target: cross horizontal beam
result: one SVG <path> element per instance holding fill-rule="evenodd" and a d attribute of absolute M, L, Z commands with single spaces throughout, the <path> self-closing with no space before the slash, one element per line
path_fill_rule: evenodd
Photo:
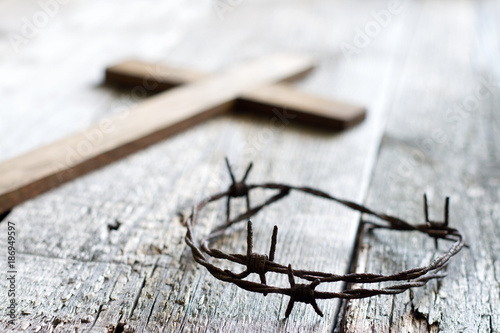
<path fill-rule="evenodd" d="M 332 130 L 342 130 L 352 127 L 365 119 L 366 111 L 364 107 L 350 103 L 325 98 L 303 92 L 285 83 L 273 83 L 263 85 L 244 92 L 236 99 L 234 109 L 256 112 L 271 115 L 277 110 L 284 110 L 293 117 L 294 124 L 308 124 Z M 166 65 L 150 63 L 134 60 L 129 60 L 106 68 L 106 82 L 130 88 L 137 87 L 146 87 L 149 92 L 160 92 L 184 84 L 192 83 L 210 77 L 208 73 L 182 68 L 171 67 Z M 288 79 L 287 81 L 297 78 L 297 76 Z"/>

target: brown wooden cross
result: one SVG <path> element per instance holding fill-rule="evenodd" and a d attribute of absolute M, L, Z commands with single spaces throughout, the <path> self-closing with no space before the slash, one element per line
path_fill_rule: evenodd
<path fill-rule="evenodd" d="M 160 91 L 173 86 L 180 86 L 147 99 L 132 110 L 106 118 L 89 128 L 10 160 L 0 163 L 0 214 L 22 202 L 61 184 L 132 153 L 213 116 L 232 109 L 234 103 L 253 110 L 271 112 L 276 109 L 287 111 L 293 123 L 310 123 L 337 130 L 347 128 L 363 120 L 365 116 L 365 108 L 309 95 L 279 82 L 294 79 L 309 72 L 313 67 L 313 61 L 306 57 L 283 54 L 272 54 L 233 68 L 223 73 L 212 76 L 192 71 L 131 61 L 107 68 L 105 81 L 149 90 Z"/>

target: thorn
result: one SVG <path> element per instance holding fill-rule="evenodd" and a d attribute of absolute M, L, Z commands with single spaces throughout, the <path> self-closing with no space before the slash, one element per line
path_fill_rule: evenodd
<path fill-rule="evenodd" d="M 292 269 L 291 264 L 289 264 L 288 267 L 288 276 L 289 282 L 291 287 L 294 287 L 295 285 L 293 270 Z"/>
<path fill-rule="evenodd" d="M 312 300 L 314 301 L 310 304 L 314 307 L 313 308 L 318 315 L 322 317 L 324 316 L 322 312 L 316 302 L 316 300 Z"/>
<path fill-rule="evenodd" d="M 424 194 L 423 196 L 424 200 L 424 209 L 425 221 L 427 222 L 431 222 L 429 221 L 428 206 L 427 197 L 425 193 Z"/>
<path fill-rule="evenodd" d="M 229 196 L 227 196 L 226 207 L 226 222 L 229 222 L 230 220 L 230 203 L 231 197 Z"/>
<path fill-rule="evenodd" d="M 232 180 L 233 184 L 236 183 L 232 170 L 227 157 L 225 157 L 225 159 L 228 171 Z"/>
<path fill-rule="evenodd" d="M 319 279 L 314 280 L 310 285 L 302 284 L 295 284 L 293 270 L 290 264 L 288 266 L 288 274 L 290 285 L 290 298 L 285 314 L 285 318 L 288 318 L 291 312 L 296 301 L 306 303 L 311 305 L 317 314 L 323 317 L 323 313 L 318 307 L 314 293 L 314 289 L 321 283 Z"/>
<path fill-rule="evenodd" d="M 261 284 L 267 285 L 265 274 L 266 273 L 259 273 L 260 281 L 261 279 Z M 263 293 L 264 296 L 267 296 L 267 293 Z"/>
<path fill-rule="evenodd" d="M 249 173 L 253 166 L 253 162 L 251 162 L 248 167 L 245 173 L 243 178 L 242 178 L 241 182 L 245 182 L 247 177 L 249 174 Z"/>
<path fill-rule="evenodd" d="M 288 277 L 291 289 L 292 289 L 292 295 L 291 293 L 290 298 L 285 314 L 285 318 L 288 318 L 291 313 L 292 310 L 295 302 L 295 297 L 293 293 L 293 290 L 295 286 L 294 276 L 291 264 L 289 264 L 288 267 Z"/>
<path fill-rule="evenodd" d="M 446 197 L 445 201 L 444 216 L 444 225 L 447 226 L 448 226 L 449 220 L 449 197 Z"/>
<path fill-rule="evenodd" d="M 294 305 L 294 302 L 293 298 L 291 298 L 288 304 L 285 314 L 285 318 L 288 318 L 291 313 L 292 310 Z"/>
<path fill-rule="evenodd" d="M 269 259 L 270 261 L 274 261 L 275 253 L 276 248 L 277 240 L 278 227 L 275 225 L 273 229 L 273 233 L 272 234 L 270 250 L 269 255 Z"/>
<path fill-rule="evenodd" d="M 250 257 L 253 252 L 253 228 L 251 220 L 249 220 L 247 224 L 247 257 L 250 258 Z"/>

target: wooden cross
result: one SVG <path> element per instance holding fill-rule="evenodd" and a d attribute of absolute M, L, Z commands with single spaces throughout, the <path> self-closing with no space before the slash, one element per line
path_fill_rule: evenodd
<path fill-rule="evenodd" d="M 130 111 L 106 118 L 87 129 L 0 164 L 0 215 L 20 203 L 61 184 L 139 150 L 193 125 L 231 109 L 235 102 L 242 107 L 268 112 L 276 109 L 290 113 L 294 123 L 311 123 L 332 128 L 336 130 L 347 128 L 363 120 L 365 116 L 365 108 L 309 95 L 278 82 L 297 78 L 313 69 L 313 61 L 306 57 L 283 54 L 272 54 L 233 68 L 223 73 L 211 76 L 191 71 L 158 66 L 137 62 L 128 62 L 107 68 L 106 81 L 158 91 L 174 86 L 183 85 L 149 98 Z"/>

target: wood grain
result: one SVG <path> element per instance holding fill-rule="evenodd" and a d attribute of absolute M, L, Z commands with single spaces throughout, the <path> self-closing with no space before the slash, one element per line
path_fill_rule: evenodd
<path fill-rule="evenodd" d="M 500 94 L 494 78 L 478 69 L 489 68 L 498 74 L 498 63 L 489 62 L 484 55 L 499 56 L 488 49 L 494 38 L 476 24 L 476 20 L 482 19 L 486 26 L 498 26 L 492 13 L 476 12 L 474 3 L 464 2 L 450 8 L 443 3 L 428 1 L 422 8 L 420 23 L 415 34 L 399 88 L 399 92 L 392 107 L 393 114 L 386 129 L 367 202 L 372 208 L 387 209 L 416 223 L 423 221 L 422 194 L 426 191 L 431 198 L 430 218 L 442 219 L 444 198 L 451 196 L 451 224 L 463 233 L 470 248 L 464 249 L 450 264 L 447 270 L 448 276 L 441 281 L 395 296 L 382 296 L 349 302 L 341 331 L 352 332 L 500 332 L 499 238 L 498 195 L 500 157 L 498 149 L 500 143 L 498 106 Z M 414 233 L 400 234 L 394 232 L 374 231 L 366 233 L 360 246 L 356 268 L 356 272 L 390 273 L 423 265 L 436 254 L 432 240 Z M 447 38 L 451 26 L 457 38 Z M 450 245 L 439 241 L 440 250 Z M 434 50 L 432 57 L 428 53 L 430 49 Z"/>
<path fill-rule="evenodd" d="M 124 0 L 117 4 L 94 1 L 74 2 L 64 8 L 18 53 L 11 50 L 7 37 L 10 31 L 19 32 L 23 17 L 31 18 L 40 8 L 37 0 L 21 1 L 0 2 L 1 49 L 8 49 L 0 62 L 2 72 L 10 79 L 2 81 L 1 159 L 9 158 L 82 129 L 120 109 L 134 105 L 144 98 L 98 86 L 106 64 L 133 56 L 212 73 L 276 50 L 311 54 L 318 59 L 318 69 L 298 84 L 302 92 L 356 101 L 370 109 L 367 120 L 350 131 L 334 134 L 250 115 L 224 114 L 15 207 L 5 219 L 16 222 L 18 237 L 18 317 L 13 327 L 0 318 L 0 331 L 27 332 L 256 332 L 331 332 L 338 321 L 338 330 L 419 331 L 498 331 L 498 159 L 498 93 L 481 100 L 474 110 L 455 106 L 468 101 L 484 78 L 499 82 L 497 62 L 498 5 L 492 2 L 404 1 L 403 10 L 366 45 L 347 59 L 339 46 L 352 40 L 373 18 L 372 13 L 387 9 L 386 1 L 312 1 L 244 2 L 221 15 L 204 2 L 195 3 Z M 319 301 L 325 316 L 321 320 L 309 306 L 298 304 L 288 321 L 282 320 L 288 298 L 254 295 L 217 281 L 194 264 L 183 240 L 184 231 L 175 214 L 201 198 L 226 186 L 229 180 L 223 163 L 227 155 L 239 176 L 249 161 L 255 161 L 249 182 L 272 181 L 310 185 L 368 205 L 417 221 L 422 220 L 421 195 L 425 190 L 431 199 L 431 217 L 441 216 L 444 195 L 451 195 L 451 223 L 464 231 L 471 246 L 449 265 L 450 276 L 441 283 L 394 297 L 381 297 L 350 303 L 345 314 L 339 312 L 342 301 Z M 296 266 L 342 273 L 350 270 L 360 216 L 304 197 L 293 197 L 254 219 L 256 250 L 267 251 L 272 225 L 280 226 L 276 259 Z M 427 262 L 433 252 L 432 241 L 414 235 L 386 234 L 377 231 L 365 237 L 355 269 L 359 271 L 393 271 Z M 237 227 L 219 246 L 241 254 L 245 251 L 245 229 Z M 224 207 L 214 207 L 196 232 L 208 231 L 224 213 Z M 5 279 L 0 279 L 0 304 L 7 304 Z M 0 223 L 0 234 L 6 235 L 6 221 Z M 5 237 L 0 237 L 0 249 L 5 253 Z M 265 196 L 255 193 L 255 204 Z M 107 228 L 121 221 L 119 228 Z"/>
<path fill-rule="evenodd" d="M 358 105 L 324 98 L 307 93 L 286 84 L 282 83 L 258 87 L 241 94 L 236 101 L 235 109 L 261 113 L 268 116 L 276 114 L 277 110 L 286 110 L 286 116 L 292 119 L 297 123 L 334 130 L 341 130 L 349 128 L 363 121 L 366 116 L 366 109 Z M 188 69 L 171 67 L 160 64 L 151 64 L 135 60 L 129 60 L 106 68 L 106 82 L 110 84 L 116 84 L 124 87 L 147 86 L 149 91 L 156 92 L 168 89 L 181 84 L 190 83 L 200 79 L 208 77 L 208 74 L 198 72 Z"/>
<path fill-rule="evenodd" d="M 213 116 L 227 111 L 236 97 L 244 90 L 266 83 L 284 80 L 308 71 L 312 68 L 312 60 L 306 57 L 278 54 L 273 54 L 241 66 L 218 76 L 200 81 L 150 98 L 134 109 L 127 112 L 102 120 L 97 124 L 83 131 L 13 159 L 0 164 L 0 212 L 5 212 L 20 203 L 63 183 L 134 152 Z"/>
<path fill-rule="evenodd" d="M 320 302 L 325 316 L 322 320 L 306 305 L 298 304 L 288 321 L 282 321 L 287 297 L 261 297 L 227 286 L 195 266 L 183 241 L 185 231 L 176 218 L 177 211 L 229 184 L 223 160 L 227 155 L 239 175 L 252 159 L 255 165 L 249 181 L 277 181 L 315 186 L 358 202 L 364 197 L 386 114 L 384 105 L 388 103 L 394 82 L 393 73 L 402 62 L 398 47 L 407 43 L 404 37 L 412 28 L 413 20 L 394 22 L 395 26 L 350 62 L 345 61 L 339 47 L 365 19 L 358 6 L 293 1 L 276 3 L 276 7 L 254 2 L 236 10 L 223 21 L 213 11 L 203 12 L 204 6 L 189 6 L 180 3 L 167 5 L 129 2 L 105 6 L 92 1 L 74 4 L 61 14 L 62 21 L 79 20 L 67 30 L 53 28 L 18 56 L 20 64 L 34 61 L 44 68 L 49 63 L 62 63 L 77 45 L 85 49 L 85 56 L 65 70 L 76 80 L 90 68 L 102 68 L 116 59 L 127 57 L 141 49 L 140 57 L 159 59 L 165 53 L 165 62 L 208 72 L 217 72 L 242 60 L 280 49 L 311 54 L 319 59 L 319 68 L 299 84 L 301 90 L 331 98 L 335 96 L 369 106 L 370 118 L 350 131 L 336 134 L 295 125 L 292 119 L 288 124 L 270 117 L 233 114 L 205 122 L 142 151 L 16 207 L 6 219 L 16 222 L 19 232 L 19 319 L 13 327 L 0 322 L 0 330 L 56 332 L 79 331 L 172 332 L 297 331 L 330 332 L 335 324 L 340 303 L 336 300 Z M 301 267 L 346 273 L 351 259 L 359 218 L 356 213 L 297 196 L 255 218 L 256 249 L 268 248 L 268 235 L 274 224 L 281 226 L 277 259 Z M 127 104 L 128 95 L 82 84 L 79 89 L 100 92 L 93 102 L 107 101 L 102 107 L 79 110 L 70 99 L 54 105 L 55 109 L 89 112 L 98 120 L 108 105 Z M 243 252 L 246 238 L 242 227 L 220 245 L 236 252 Z M 38 54 L 47 45 L 61 45 L 65 52 L 49 54 L 45 60 L 29 55 Z M 385 6 L 385 2 L 371 2 L 364 7 L 367 13 Z M 214 214 L 197 232 L 202 232 L 219 222 Z M 57 44 L 70 31 L 75 44 Z M 26 95 L 41 98 L 37 89 L 29 89 Z M 175 31 L 178 37 L 163 34 L 157 35 L 157 31 Z M 106 19 L 116 15 L 124 19 L 120 23 Z M 117 230 L 109 229 L 108 224 L 115 225 L 117 220 L 122 223 Z M 129 38 L 114 24 L 124 24 Z M 53 86 L 66 92 L 64 85 L 50 81 Z M 256 193 L 252 198 L 257 203 L 264 195 Z M 325 28 L 330 32 L 327 39 L 321 39 Z M 35 140 L 27 130 L 25 140 Z M 0 223 L 0 233 L 5 232 L 5 223 Z M 0 293 L 0 303 L 5 301 L 5 293 Z M 100 16 L 95 16 L 94 7 L 99 8 Z M 47 128 L 43 121 L 38 125 Z"/>

